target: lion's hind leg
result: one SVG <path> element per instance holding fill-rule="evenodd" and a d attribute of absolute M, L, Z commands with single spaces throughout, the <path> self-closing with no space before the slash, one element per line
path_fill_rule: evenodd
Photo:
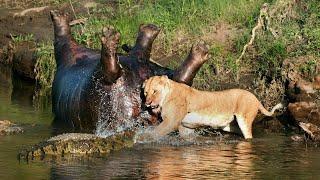
<path fill-rule="evenodd" d="M 236 119 L 240 129 L 245 139 L 252 139 L 252 124 L 249 124 L 243 115 L 236 115 Z"/>
<path fill-rule="evenodd" d="M 252 124 L 254 120 L 255 116 L 256 118 L 257 111 L 253 111 L 255 112 L 251 112 L 244 115 L 236 115 L 236 119 L 240 129 L 245 139 L 252 139 Z"/>

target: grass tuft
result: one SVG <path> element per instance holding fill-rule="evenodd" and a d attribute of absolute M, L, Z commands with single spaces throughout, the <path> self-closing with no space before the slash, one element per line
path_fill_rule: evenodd
<path fill-rule="evenodd" d="M 37 50 L 36 52 L 37 60 L 34 71 L 36 75 L 36 79 L 41 88 L 46 89 L 50 89 L 52 85 L 53 80 L 56 69 L 56 64 L 53 52 L 53 45 L 50 43 L 40 43 L 42 44 L 38 44 Z"/>

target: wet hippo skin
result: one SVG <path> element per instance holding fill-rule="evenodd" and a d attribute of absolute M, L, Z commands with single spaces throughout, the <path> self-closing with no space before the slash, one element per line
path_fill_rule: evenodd
<path fill-rule="evenodd" d="M 113 27 L 105 27 L 102 31 L 101 43 L 102 45 L 101 51 L 92 50 L 76 43 L 72 37 L 69 25 L 69 17 L 56 11 L 51 11 L 51 16 L 54 27 L 54 49 L 57 66 L 57 69 L 52 89 L 53 101 L 53 111 L 55 115 L 54 124 L 65 127 L 70 131 L 102 133 L 106 135 L 110 135 L 121 131 L 139 126 L 145 126 L 158 123 L 158 115 L 150 113 L 143 105 L 143 97 L 141 91 L 141 85 L 147 78 L 157 75 L 166 75 L 173 80 L 190 85 L 198 70 L 206 60 L 203 55 L 208 53 L 207 47 L 202 43 L 193 46 L 186 60 L 175 70 L 168 69 L 150 61 L 150 55 L 153 41 L 161 30 L 156 26 L 151 24 L 140 25 L 135 45 L 131 48 L 127 48 L 128 55 L 121 55 L 117 53 L 117 48 L 119 43 L 120 35 Z"/>

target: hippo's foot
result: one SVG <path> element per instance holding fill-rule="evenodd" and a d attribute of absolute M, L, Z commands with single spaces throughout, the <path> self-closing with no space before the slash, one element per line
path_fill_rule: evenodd
<path fill-rule="evenodd" d="M 143 38 L 140 40 L 144 40 L 141 42 L 146 42 L 146 43 L 154 40 L 159 33 L 160 32 L 160 28 L 155 25 L 151 24 L 141 24 L 139 28 L 139 33 L 142 33 L 143 34 Z"/>
<path fill-rule="evenodd" d="M 115 30 L 115 29 L 111 27 L 106 27 L 108 28 L 103 28 L 103 32 L 102 30 L 103 35 L 101 39 L 102 46 L 101 55 L 101 60 L 100 60 L 103 70 L 104 76 L 104 80 L 108 83 L 113 83 L 120 77 L 122 73 L 121 68 L 118 61 L 118 57 L 116 53 L 117 47 L 119 43 L 120 37 L 120 33 Z"/>
<path fill-rule="evenodd" d="M 195 45 L 194 44 L 191 50 L 190 55 L 191 56 L 192 56 L 194 60 L 195 61 L 199 64 L 201 65 L 205 62 L 206 62 L 208 58 L 207 58 L 209 50 L 207 46 L 204 42 L 201 42 L 199 43 Z"/>
<path fill-rule="evenodd" d="M 192 85 L 193 80 L 196 74 L 202 65 L 207 61 L 208 57 L 208 48 L 204 42 L 200 42 L 199 44 L 193 45 L 188 56 L 181 66 L 176 69 L 173 75 L 173 80 L 177 81 L 178 82 L 184 83 L 188 85 Z"/>
<path fill-rule="evenodd" d="M 110 53 L 114 53 L 115 55 L 117 46 L 119 43 L 120 37 L 120 33 L 116 31 L 113 27 L 109 26 L 111 27 L 104 27 L 102 31 L 102 39 L 101 37 L 102 46 L 106 49 L 110 51 Z"/>
<path fill-rule="evenodd" d="M 51 11 L 50 12 L 51 18 L 54 26 L 54 30 L 55 36 L 69 36 L 71 32 L 70 30 L 69 21 L 69 16 L 66 14 L 62 14 L 58 11 L 57 10 L 53 10 Z"/>
<path fill-rule="evenodd" d="M 130 50 L 130 55 L 135 57 L 140 61 L 145 61 L 150 59 L 150 55 L 152 47 L 152 44 L 159 33 L 160 32 L 160 28 L 152 24 L 145 24 L 147 25 L 142 24 L 139 28 L 138 37 L 137 37 L 135 46 L 131 49 Z"/>
<path fill-rule="evenodd" d="M 69 133 L 60 135 L 53 137 L 48 140 L 35 145 L 30 148 L 24 149 L 20 151 L 18 155 L 18 159 L 24 160 L 28 161 L 38 157 L 42 159 L 47 155 L 64 156 L 62 155 L 71 154 L 85 155 L 88 154 L 107 154 L 113 151 L 120 150 L 120 149 L 133 146 L 133 140 L 134 132 L 126 132 L 105 138 L 99 137 L 93 134 L 73 133 Z"/>

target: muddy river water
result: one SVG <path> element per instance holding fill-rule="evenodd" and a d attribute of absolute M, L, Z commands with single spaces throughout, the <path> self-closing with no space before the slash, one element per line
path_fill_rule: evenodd
<path fill-rule="evenodd" d="M 0 68 L 0 119 L 7 119 L 22 125 L 25 129 L 25 133 L 0 137 L 0 179 L 104 179 L 115 178 L 144 179 L 214 179 L 218 178 L 233 179 L 320 179 L 320 147 L 308 146 L 301 143 L 292 142 L 289 136 L 284 133 L 263 133 L 258 131 L 254 132 L 255 139 L 250 142 L 240 139 L 225 141 L 204 141 L 192 144 L 180 143 L 174 138 L 168 139 L 168 142 L 148 144 L 137 144 L 133 148 L 125 149 L 112 153 L 108 156 L 84 156 L 47 157 L 43 160 L 35 160 L 27 162 L 17 160 L 17 152 L 23 147 L 37 143 L 50 137 L 53 130 L 51 124 L 53 118 L 50 103 L 36 103 L 33 85 L 13 77 L 11 71 L 5 68 Z"/>

